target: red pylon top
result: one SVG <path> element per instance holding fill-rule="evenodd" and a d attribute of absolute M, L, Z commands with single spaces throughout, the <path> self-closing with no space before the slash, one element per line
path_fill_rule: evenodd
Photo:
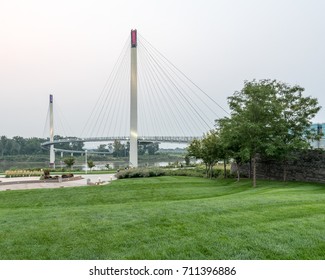
<path fill-rule="evenodd" d="M 137 47 L 137 30 L 135 29 L 133 30 L 131 30 L 131 46 L 132 48 Z"/>

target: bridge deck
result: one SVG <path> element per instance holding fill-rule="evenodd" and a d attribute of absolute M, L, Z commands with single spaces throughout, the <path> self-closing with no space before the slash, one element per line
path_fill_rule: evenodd
<path fill-rule="evenodd" d="M 131 137 L 123 136 L 115 137 L 111 136 L 113 137 L 100 137 L 78 138 L 68 138 L 51 141 L 48 141 L 41 144 L 41 145 L 45 147 L 46 146 L 58 144 L 62 143 L 81 142 L 108 142 L 116 140 L 121 141 L 129 141 Z M 176 143 L 189 143 L 191 142 L 195 139 L 199 139 L 202 137 L 184 136 L 139 136 L 138 139 L 139 142 L 155 142 Z"/>

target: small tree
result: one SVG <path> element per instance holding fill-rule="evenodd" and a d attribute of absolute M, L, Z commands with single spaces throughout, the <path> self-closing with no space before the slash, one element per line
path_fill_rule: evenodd
<path fill-rule="evenodd" d="M 90 170 L 90 172 L 95 165 L 93 161 L 94 160 L 88 160 L 87 163 L 88 167 Z"/>
<path fill-rule="evenodd" d="M 206 169 L 206 176 L 212 179 L 213 173 L 213 167 L 222 157 L 223 152 L 219 136 L 216 131 L 212 130 L 204 136 L 201 140 L 196 139 L 192 141 L 188 148 L 188 155 L 193 156 L 203 161 L 205 165 Z"/>
<path fill-rule="evenodd" d="M 72 169 L 72 165 L 73 166 L 75 162 L 75 158 L 73 157 L 68 157 L 70 158 L 66 158 L 65 157 L 64 162 L 68 168 Z"/>
<path fill-rule="evenodd" d="M 108 162 L 105 166 L 109 171 L 110 165 L 110 164 Z"/>
<path fill-rule="evenodd" d="M 248 150 L 244 146 L 244 140 L 239 133 L 240 129 L 236 129 L 236 123 L 230 118 L 226 117 L 221 119 L 216 120 L 216 125 L 219 132 L 221 145 L 224 152 L 224 155 L 226 159 L 232 158 L 236 166 L 237 180 L 238 182 L 240 179 L 240 169 L 243 163 L 248 162 L 250 158 Z"/>

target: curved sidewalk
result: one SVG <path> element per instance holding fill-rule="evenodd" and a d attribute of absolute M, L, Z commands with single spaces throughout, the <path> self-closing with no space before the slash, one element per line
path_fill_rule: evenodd
<path fill-rule="evenodd" d="M 77 175 L 75 178 L 75 180 L 59 182 L 49 182 L 39 181 L 38 183 L 39 177 L 30 177 L 8 178 L 0 177 L 0 191 L 18 190 L 31 189 L 54 188 L 74 187 L 83 186 L 87 186 L 89 179 L 90 185 L 102 184 L 106 184 L 116 179 L 115 174 L 100 174 L 92 175 L 86 174 L 88 175 L 82 175 L 79 180 Z"/>

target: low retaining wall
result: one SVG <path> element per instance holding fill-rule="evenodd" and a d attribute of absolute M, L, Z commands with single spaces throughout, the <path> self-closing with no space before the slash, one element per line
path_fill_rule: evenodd
<path fill-rule="evenodd" d="M 81 176 L 75 176 L 77 177 L 65 178 L 59 178 L 43 180 L 29 180 L 13 181 L 1 182 L 0 180 L 0 185 L 5 185 L 22 184 L 27 184 L 44 183 L 55 183 L 62 182 L 73 181 L 83 179 Z"/>
<path fill-rule="evenodd" d="M 287 173 L 286 177 L 287 181 L 295 181 L 314 182 L 325 183 L 325 151 L 319 150 L 310 150 L 297 153 L 294 159 L 290 160 L 287 165 Z M 284 175 L 284 167 L 282 162 L 274 160 L 269 160 L 258 158 L 256 168 L 257 174 L 257 178 L 262 179 L 283 180 Z M 240 170 L 241 176 L 250 177 L 250 172 L 252 176 L 251 165 L 248 163 L 242 166 Z M 236 171 L 235 166 L 233 166 L 232 171 Z"/>

